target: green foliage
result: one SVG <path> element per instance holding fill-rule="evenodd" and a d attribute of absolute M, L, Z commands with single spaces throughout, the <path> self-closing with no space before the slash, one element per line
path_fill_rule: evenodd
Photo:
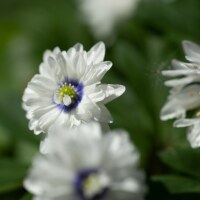
<path fill-rule="evenodd" d="M 163 162 L 173 169 L 176 170 L 181 173 L 192 176 L 199 179 L 200 181 L 200 163 L 199 159 L 197 159 L 200 155 L 200 149 L 192 149 L 189 147 L 176 147 L 165 150 L 161 154 L 160 152 L 160 157 Z M 195 166 L 194 164 L 195 162 Z"/>
<path fill-rule="evenodd" d="M 22 187 L 22 185 L 23 179 L 27 172 L 27 166 L 22 165 L 22 164 L 17 161 L 13 160 L 7 160 L 1 159 L 0 164 L 0 178 L 1 176 L 0 185 L 0 194 L 3 193 L 10 191 L 15 190 Z"/>
<path fill-rule="evenodd" d="M 183 176 L 171 175 L 162 175 L 160 176 L 154 176 L 152 180 L 162 182 L 169 191 L 170 192 L 174 194 L 183 193 L 200 193 L 200 181 L 198 180 L 193 179 L 184 177 Z"/>

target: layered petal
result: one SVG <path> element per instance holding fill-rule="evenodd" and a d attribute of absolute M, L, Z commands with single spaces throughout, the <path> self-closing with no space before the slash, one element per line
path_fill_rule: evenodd
<path fill-rule="evenodd" d="M 44 155 L 38 155 L 34 161 L 32 168 L 31 168 L 27 177 L 24 182 L 24 187 L 35 196 L 35 199 L 46 199 L 50 200 L 65 199 L 74 199 L 78 200 L 87 199 L 93 199 L 96 195 L 101 196 L 97 199 L 107 199 L 116 196 L 116 199 L 123 200 L 129 198 L 130 196 L 139 196 L 142 200 L 145 192 L 144 173 L 138 169 L 139 153 L 130 141 L 126 132 L 120 131 L 104 134 L 103 135 L 99 124 L 95 123 L 88 123 L 72 129 L 70 129 L 65 125 L 51 127 L 48 133 L 48 143 L 47 147 L 48 153 Z"/>
<path fill-rule="evenodd" d="M 200 105 L 200 85 L 196 84 L 192 85 L 189 85 L 181 90 L 175 93 L 173 93 L 170 97 L 169 95 L 168 101 L 164 106 L 161 111 L 161 118 L 162 120 L 166 120 L 179 117 L 184 117 L 187 110 L 192 110 L 190 109 L 198 108 Z"/>
<path fill-rule="evenodd" d="M 125 88 L 124 86 L 108 84 L 102 84 L 101 80 L 113 64 L 109 61 L 104 61 L 105 53 L 105 46 L 103 42 L 99 42 L 91 48 L 88 52 L 84 49 L 82 44 L 77 44 L 69 49 L 68 51 L 61 51 L 58 47 L 51 51 L 46 51 L 43 57 L 43 61 L 39 68 L 39 74 L 37 74 L 32 78 L 24 92 L 22 105 L 26 113 L 27 118 L 30 120 L 29 129 L 34 130 L 35 134 L 46 133 L 51 126 L 64 124 L 69 127 L 79 126 L 82 123 L 86 123 L 92 120 L 95 120 L 105 124 L 113 121 L 110 113 L 104 105 L 105 104 L 119 96 L 124 92 Z M 45 139 L 42 143 L 42 149 L 45 149 Z"/>
<path fill-rule="evenodd" d="M 200 64 L 200 46 L 192 42 L 188 41 L 183 41 L 183 48 L 186 55 L 186 59 L 191 62 L 193 62 L 199 64 Z"/>
<path fill-rule="evenodd" d="M 196 147 L 200 145 L 199 128 L 199 114 L 198 110 L 200 106 L 200 46 L 192 42 L 188 41 L 183 41 L 183 47 L 185 54 L 185 56 L 189 63 L 185 63 L 180 61 L 174 60 L 172 61 L 172 65 L 174 69 L 170 70 L 163 71 L 162 74 L 166 76 L 174 77 L 178 77 L 178 78 L 166 81 L 165 85 L 173 88 L 170 90 L 170 94 L 167 101 L 163 107 L 160 115 L 162 120 L 166 120 L 174 118 L 178 118 L 174 123 L 174 127 L 189 127 L 187 137 L 192 147 Z M 188 111 L 196 112 L 195 118 L 188 118 Z"/>
<path fill-rule="evenodd" d="M 192 126 L 188 128 L 187 137 L 188 140 L 193 148 L 197 148 L 200 147 L 200 119 L 198 119 L 198 123 L 196 123 Z"/>

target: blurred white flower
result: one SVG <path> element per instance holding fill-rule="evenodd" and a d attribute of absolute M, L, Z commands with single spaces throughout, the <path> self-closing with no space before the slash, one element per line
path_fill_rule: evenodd
<path fill-rule="evenodd" d="M 178 118 L 173 125 L 176 127 L 189 127 L 187 136 L 190 143 L 192 147 L 196 147 L 200 146 L 200 113 L 198 110 L 200 106 L 200 46 L 197 45 L 189 41 L 183 41 L 183 48 L 186 55 L 186 59 L 190 62 L 186 63 L 175 60 L 172 63 L 174 70 L 168 70 L 161 72 L 166 76 L 175 77 L 179 77 L 176 79 L 165 81 L 165 85 L 171 87 L 170 95 L 167 102 L 164 106 L 161 111 L 161 119 L 166 120 L 174 118 Z M 191 110 L 195 111 L 195 117 L 190 119 L 186 119 L 187 115 L 187 111 Z"/>
<path fill-rule="evenodd" d="M 114 131 L 104 135 L 103 136 L 100 127 L 97 123 L 90 123 L 79 126 L 75 129 L 68 129 L 64 126 L 58 127 L 52 127 L 49 136 L 48 154 L 44 155 L 39 155 L 35 160 L 27 178 L 25 179 L 24 184 L 25 188 L 33 194 L 37 200 L 107 200 L 111 199 L 116 200 L 124 200 L 129 199 L 138 200 L 142 200 L 146 189 L 144 183 L 144 173 L 138 169 L 139 154 L 135 147 L 132 145 L 127 133 L 123 131 Z M 58 133 L 60 137 L 56 137 Z"/>
<path fill-rule="evenodd" d="M 172 64 L 174 68 L 173 70 L 167 70 L 162 72 L 164 76 L 177 77 L 179 78 L 171 80 L 165 82 L 165 85 L 171 87 L 170 95 L 167 102 L 164 106 L 161 111 L 161 119 L 166 120 L 174 118 L 180 118 L 185 117 L 187 111 L 193 109 L 200 107 L 200 47 L 194 43 L 187 41 L 183 41 L 183 47 L 186 55 L 186 59 L 191 62 L 186 63 L 175 60 L 173 60 Z"/>
<path fill-rule="evenodd" d="M 96 37 L 100 38 L 104 38 L 110 36 L 113 32 L 116 25 L 131 16 L 136 8 L 139 0 L 79 0 L 78 3 L 80 4 L 79 6 L 82 12 L 85 17 L 85 19 L 90 26 Z"/>
<path fill-rule="evenodd" d="M 112 63 L 108 61 L 103 61 L 105 53 L 105 43 L 99 42 L 87 52 L 83 48 L 82 44 L 78 44 L 66 51 L 62 51 L 58 48 L 56 48 L 52 51 L 46 51 L 44 55 L 44 60 L 39 69 L 39 74 L 35 75 L 29 83 L 27 88 L 25 90 L 23 97 L 23 106 L 27 113 L 27 117 L 30 121 L 29 128 L 37 134 L 43 132 L 45 133 L 52 125 L 59 124 L 65 124 L 69 127 L 77 126 L 88 121 L 95 120 L 106 124 L 112 122 L 112 118 L 110 113 L 104 105 L 105 104 L 119 96 L 125 91 L 125 87 L 120 85 L 104 84 L 100 83 L 102 78 L 111 67 Z"/>

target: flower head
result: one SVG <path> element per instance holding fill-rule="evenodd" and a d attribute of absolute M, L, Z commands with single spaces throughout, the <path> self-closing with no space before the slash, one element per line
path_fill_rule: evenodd
<path fill-rule="evenodd" d="M 200 46 L 188 41 L 184 41 L 183 46 L 186 56 L 186 58 L 189 62 L 186 63 L 175 60 L 173 60 L 172 64 L 174 68 L 173 70 L 169 70 L 163 71 L 163 75 L 173 77 L 179 77 L 176 79 L 170 80 L 165 82 L 166 86 L 172 87 L 167 103 L 164 106 L 161 111 L 161 119 L 166 120 L 174 118 L 178 118 L 174 124 L 177 127 L 190 127 L 188 130 L 188 139 L 192 146 L 195 147 L 200 144 L 200 142 L 196 141 L 200 139 L 200 131 L 197 131 L 197 127 L 199 127 L 200 123 L 200 116 L 199 112 L 200 102 Z M 194 118 L 190 119 L 185 119 L 187 116 L 187 111 L 194 111 Z M 198 135 L 199 139 L 196 139 Z"/>
<path fill-rule="evenodd" d="M 77 126 L 82 123 L 94 120 L 104 123 L 109 123 L 113 121 L 108 109 L 103 105 L 119 96 L 125 91 L 125 87 L 120 85 L 102 84 L 101 80 L 104 75 L 111 67 L 112 63 L 108 61 L 103 61 L 105 53 L 105 43 L 99 42 L 87 52 L 83 48 L 82 44 L 78 44 L 66 51 L 62 51 L 58 48 L 56 48 L 52 51 L 46 51 L 44 55 L 43 61 L 39 68 L 40 73 L 34 76 L 25 90 L 23 97 L 23 106 L 27 113 L 27 117 L 30 121 L 29 128 L 37 134 L 48 131 L 49 127 L 58 124 L 65 124 L 69 127 Z"/>
<path fill-rule="evenodd" d="M 115 27 L 118 23 L 131 16 L 131 15 L 135 9 L 139 0 L 87 0 L 79 0 L 80 8 L 85 16 L 86 20 L 91 27 L 95 35 L 99 38 L 103 38 L 111 35 Z"/>
<path fill-rule="evenodd" d="M 96 200 L 113 199 L 117 200 L 132 199 L 142 199 L 145 190 L 144 181 L 144 175 L 137 167 L 139 159 L 139 156 L 137 151 L 130 141 L 127 134 L 123 131 L 113 132 L 103 135 L 102 134 L 100 127 L 97 123 L 89 123 L 80 126 L 75 129 L 68 129 L 64 126 L 51 128 L 49 135 L 49 139 L 48 154 L 40 155 L 36 158 L 28 176 L 24 181 L 24 185 L 27 190 L 34 194 L 37 200 L 89 200 Z M 59 137 L 56 136 L 59 132 Z"/>
<path fill-rule="evenodd" d="M 191 62 L 186 63 L 175 60 L 173 60 L 172 64 L 175 70 L 169 70 L 163 71 L 163 75 L 168 76 L 174 77 L 178 76 L 179 78 L 171 80 L 165 82 L 166 86 L 172 87 L 171 92 L 170 90 L 170 95 L 167 102 L 161 111 L 161 119 L 165 120 L 173 118 L 181 117 L 185 117 L 186 111 L 200 107 L 200 47 L 194 43 L 187 41 L 183 41 L 183 47 L 186 54 L 186 59 Z"/>

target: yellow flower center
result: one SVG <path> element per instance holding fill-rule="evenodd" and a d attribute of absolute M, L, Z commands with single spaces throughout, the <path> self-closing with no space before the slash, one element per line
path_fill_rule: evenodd
<path fill-rule="evenodd" d="M 196 114 L 196 117 L 200 117 L 200 112 L 199 110 Z"/>
<path fill-rule="evenodd" d="M 63 97 L 66 96 L 66 95 L 72 98 L 73 99 L 75 99 L 77 96 L 77 94 L 74 89 L 74 86 L 70 84 L 68 85 L 67 86 L 65 82 L 58 90 L 57 93 L 61 98 L 65 98 Z"/>
<path fill-rule="evenodd" d="M 102 174 L 93 174 L 89 175 L 83 182 L 82 185 L 84 193 L 84 194 L 87 198 L 91 198 L 98 194 L 100 194 L 105 188 L 106 187 L 108 186 L 109 182 L 108 177 Z"/>

